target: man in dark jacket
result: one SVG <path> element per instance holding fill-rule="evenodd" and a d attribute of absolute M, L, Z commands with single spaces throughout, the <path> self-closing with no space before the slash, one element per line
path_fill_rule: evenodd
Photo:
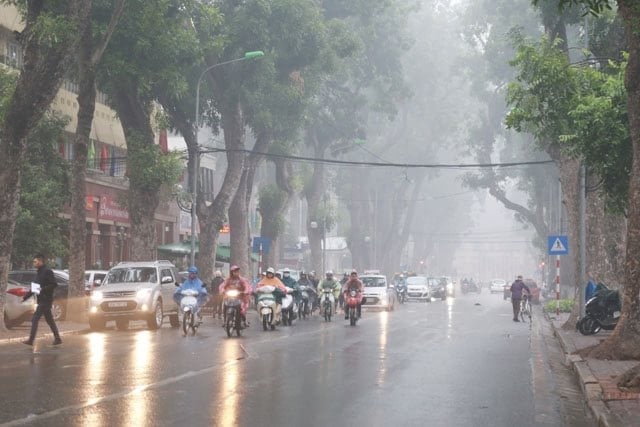
<path fill-rule="evenodd" d="M 527 294 L 531 293 L 528 287 L 524 284 L 522 276 L 518 275 L 516 280 L 512 284 L 510 289 L 511 291 L 511 295 L 513 311 L 514 316 L 513 319 L 514 322 L 519 322 L 518 316 L 520 308 L 520 302 L 522 298 L 523 290 L 527 289 L 526 290 Z"/>
<path fill-rule="evenodd" d="M 217 270 L 211 286 L 210 294 L 213 295 L 213 300 L 211 303 L 213 307 L 213 317 L 215 318 L 217 313 L 217 319 L 222 319 L 223 307 L 223 296 L 219 290 L 220 285 L 225 281 L 220 270 Z"/>
<path fill-rule="evenodd" d="M 33 260 L 33 265 L 37 270 L 37 274 L 34 283 L 38 284 L 40 289 L 36 289 L 32 284 L 32 290 L 24 296 L 23 301 L 29 298 L 35 293 L 37 296 L 37 307 L 33 315 L 30 336 L 28 340 L 21 343 L 32 346 L 36 335 L 39 321 L 43 315 L 54 336 L 53 345 L 58 345 L 62 343 L 58 329 L 56 325 L 51 311 L 54 297 L 53 298 L 54 289 L 58 286 L 52 270 L 45 265 L 45 257 L 41 254 L 37 254 Z"/>

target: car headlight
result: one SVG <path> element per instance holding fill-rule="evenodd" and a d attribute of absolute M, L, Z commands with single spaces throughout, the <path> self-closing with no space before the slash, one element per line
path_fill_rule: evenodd
<path fill-rule="evenodd" d="M 103 293 L 100 291 L 94 291 L 91 295 L 91 300 L 95 302 L 101 301 L 103 298 Z"/>
<path fill-rule="evenodd" d="M 148 297 L 151 293 L 152 289 L 150 288 L 143 288 L 145 289 L 140 289 L 137 293 L 137 298 L 141 298 L 140 299 Z"/>

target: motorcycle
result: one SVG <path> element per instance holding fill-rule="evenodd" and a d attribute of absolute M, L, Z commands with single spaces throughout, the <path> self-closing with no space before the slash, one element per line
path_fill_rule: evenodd
<path fill-rule="evenodd" d="M 274 295 L 275 287 L 271 286 L 264 286 L 255 290 L 258 296 L 256 307 L 262 321 L 263 330 L 266 331 L 270 328 L 271 330 L 275 330 L 276 322 L 276 313 L 277 307 L 276 300 Z"/>
<path fill-rule="evenodd" d="M 302 318 L 306 319 L 306 317 L 311 315 L 311 311 L 310 292 L 309 288 L 305 285 L 300 285 L 300 301 L 298 305 L 298 317 L 302 319 Z"/>
<path fill-rule="evenodd" d="M 469 284 L 465 282 L 466 283 L 462 283 L 461 288 L 461 290 L 463 294 L 467 294 L 470 290 L 469 288 Z"/>
<path fill-rule="evenodd" d="M 241 336 L 242 325 L 241 304 L 242 306 L 241 296 L 242 296 L 241 292 L 236 289 L 227 289 L 224 295 L 223 308 L 224 306 L 225 329 L 228 337 L 232 337 L 232 332 L 235 330 L 237 337 Z"/>
<path fill-rule="evenodd" d="M 398 301 L 400 304 L 404 304 L 406 300 L 406 293 L 407 289 L 405 283 L 400 282 L 395 285 Z"/>
<path fill-rule="evenodd" d="M 195 318 L 199 315 L 198 294 L 199 296 L 199 291 L 192 289 L 187 289 L 182 291 L 181 290 L 180 310 L 183 314 L 182 324 L 185 337 L 191 329 L 191 335 L 195 335 L 197 328 L 201 325 L 201 320 Z"/>
<path fill-rule="evenodd" d="M 345 302 L 347 309 L 347 311 L 351 326 L 355 326 L 357 322 L 358 318 L 358 311 L 357 313 L 358 304 L 361 302 L 362 298 L 361 294 L 355 290 L 350 290 L 345 297 Z"/>
<path fill-rule="evenodd" d="M 607 289 L 603 284 L 593 297 L 588 300 L 585 307 L 586 315 L 576 323 L 576 328 L 584 335 L 590 335 L 595 334 L 602 329 L 607 330 L 614 330 L 619 319 L 621 307 L 619 291 Z"/>
<path fill-rule="evenodd" d="M 296 319 L 296 314 L 298 311 L 298 305 L 294 297 L 293 293 L 294 289 L 287 287 L 287 295 L 283 298 L 281 311 L 282 317 L 282 321 L 284 326 L 292 326 L 292 321 Z"/>
<path fill-rule="evenodd" d="M 335 300 L 332 289 L 323 289 L 322 304 L 322 308 L 325 321 L 330 322 L 331 320 L 334 304 L 335 306 Z"/>

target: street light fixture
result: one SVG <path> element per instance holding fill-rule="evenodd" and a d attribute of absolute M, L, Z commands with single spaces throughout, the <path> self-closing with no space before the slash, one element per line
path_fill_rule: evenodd
<path fill-rule="evenodd" d="M 190 265 L 195 266 L 196 208 L 199 162 L 198 132 L 199 128 L 199 110 L 200 86 L 203 78 L 206 73 L 215 68 L 224 65 L 249 59 L 259 58 L 265 55 L 263 51 L 250 51 L 245 53 L 243 57 L 230 60 L 215 64 L 208 67 L 202 71 L 197 81 L 196 92 L 195 117 L 195 156 L 192 167 L 191 174 L 192 189 L 191 192 L 192 199 L 191 210 L 191 238 Z"/>

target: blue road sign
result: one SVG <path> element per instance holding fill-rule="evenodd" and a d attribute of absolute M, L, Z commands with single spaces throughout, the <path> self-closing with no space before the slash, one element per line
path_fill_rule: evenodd
<path fill-rule="evenodd" d="M 568 236 L 564 235 L 553 235 L 548 237 L 548 255 L 566 255 L 569 253 Z"/>
<path fill-rule="evenodd" d="M 252 247 L 252 252 L 255 253 L 259 253 L 260 249 L 260 246 L 262 246 L 262 253 L 266 255 L 267 254 L 268 254 L 270 249 L 271 239 L 266 237 L 255 237 L 253 238 Z"/>

